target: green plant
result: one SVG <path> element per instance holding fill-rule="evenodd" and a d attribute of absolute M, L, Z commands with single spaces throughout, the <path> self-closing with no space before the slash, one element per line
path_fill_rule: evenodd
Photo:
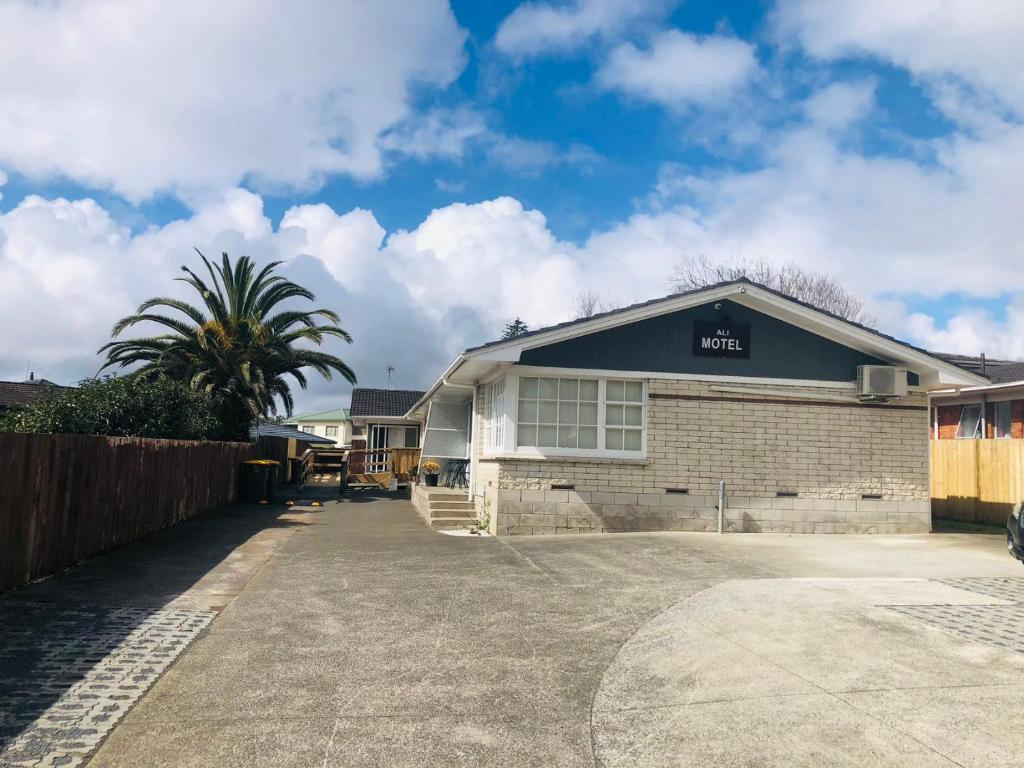
<path fill-rule="evenodd" d="M 506 325 L 502 335 L 502 339 L 510 339 L 524 334 L 529 331 L 528 325 L 517 316 L 514 320 Z"/>
<path fill-rule="evenodd" d="M 489 531 L 489 513 L 485 511 L 482 516 L 475 521 L 474 525 L 470 527 L 470 532 L 476 536 Z"/>
<path fill-rule="evenodd" d="M 247 439 L 250 426 L 260 417 L 277 413 L 277 399 L 290 415 L 294 404 L 287 376 L 304 389 L 308 383 L 302 369 L 309 367 L 329 380 L 333 370 L 355 384 L 355 373 L 338 357 L 299 344 L 321 345 L 328 336 L 351 342 L 349 334 L 338 325 L 339 317 L 328 309 L 301 310 L 281 307 L 282 302 L 315 299 L 309 290 L 273 273 L 280 262 L 273 262 L 257 272 L 253 261 L 244 255 L 233 263 L 225 252 L 218 266 L 197 251 L 209 276 L 209 283 L 186 266 L 181 267 L 187 276 L 179 279 L 198 292 L 202 308 L 175 298 L 159 297 L 142 302 L 136 313 L 119 321 L 111 331 L 114 339 L 127 329 L 143 322 L 161 326 L 168 332 L 154 336 L 112 341 L 100 349 L 108 356 L 103 367 L 133 368 L 135 378 L 168 377 L 212 397 L 226 432 L 239 439 Z M 170 315 L 152 311 L 156 309 L 171 310 Z"/>
<path fill-rule="evenodd" d="M 109 376 L 81 381 L 78 387 L 50 391 L 36 403 L 20 410 L 7 413 L 0 421 L 0 431 L 36 433 L 101 435 L 179 439 L 227 439 L 213 400 L 207 393 L 193 390 L 182 383 L 160 376 L 142 380 L 126 377 Z"/>

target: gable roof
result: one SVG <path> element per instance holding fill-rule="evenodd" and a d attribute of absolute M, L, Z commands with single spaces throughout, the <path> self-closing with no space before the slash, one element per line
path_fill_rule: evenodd
<path fill-rule="evenodd" d="M 33 404 L 49 392 L 70 389 L 74 388 L 58 385 L 45 379 L 33 379 L 21 382 L 0 381 L 0 408 L 19 408 Z"/>
<path fill-rule="evenodd" d="M 439 390 L 467 386 L 498 364 L 515 364 L 524 351 L 713 302 L 727 299 L 858 351 L 907 366 L 922 375 L 922 386 L 933 389 L 943 386 L 973 386 L 987 383 L 988 379 L 977 372 L 948 359 L 861 324 L 848 320 L 745 278 L 723 282 L 528 332 L 515 337 L 468 348 L 447 368 L 424 397 L 408 410 L 410 415 L 424 406 Z"/>
<path fill-rule="evenodd" d="M 307 412 L 294 415 L 285 421 L 285 423 L 299 423 L 311 421 L 347 421 L 350 417 L 348 409 L 341 408 L 316 412 Z"/>
<path fill-rule="evenodd" d="M 250 438 L 255 439 L 262 437 L 279 437 L 300 440 L 308 443 L 335 446 L 337 442 L 329 438 L 302 431 L 286 425 L 269 422 L 260 422 L 257 426 L 250 427 Z"/>
<path fill-rule="evenodd" d="M 424 395 L 424 391 L 366 388 L 354 388 L 349 411 L 352 417 L 382 416 L 387 417 L 403 417 Z"/>

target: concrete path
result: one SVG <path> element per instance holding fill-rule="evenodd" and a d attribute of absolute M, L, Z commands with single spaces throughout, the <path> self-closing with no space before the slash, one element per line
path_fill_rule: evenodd
<path fill-rule="evenodd" d="M 171 568 L 168 561 L 188 557 L 177 530 L 93 561 L 59 579 L 20 592 L 5 601 L 106 600 L 216 613 L 216 618 L 124 717 L 89 763 L 93 766 L 628 765 L 1019 765 L 1024 751 L 1024 723 L 1018 706 L 1023 656 L 1002 629 L 1016 615 L 1024 570 L 1007 556 L 996 536 L 885 537 L 653 534 L 500 539 L 447 536 L 429 531 L 407 502 L 354 496 L 316 511 L 225 513 L 195 520 L 185 532 L 197 561 Z M 232 523 L 244 529 L 213 546 L 217 555 L 201 555 L 204 527 L 228 532 Z M 116 577 L 116 555 L 132 578 Z"/>

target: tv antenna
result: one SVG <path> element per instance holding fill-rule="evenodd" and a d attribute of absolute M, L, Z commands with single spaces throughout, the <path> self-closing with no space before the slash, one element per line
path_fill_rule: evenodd
<path fill-rule="evenodd" d="M 393 375 L 395 371 L 395 366 L 391 365 L 386 366 L 388 388 L 395 389 L 395 383 Z"/>

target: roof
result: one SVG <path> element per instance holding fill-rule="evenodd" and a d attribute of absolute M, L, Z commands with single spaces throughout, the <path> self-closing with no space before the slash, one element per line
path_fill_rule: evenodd
<path fill-rule="evenodd" d="M 351 403 L 349 411 L 352 417 L 370 417 L 374 416 L 391 417 L 403 417 L 424 395 L 425 391 L 411 390 L 360 388 L 353 388 Z"/>
<path fill-rule="evenodd" d="M 925 354 L 942 362 L 956 366 L 973 373 L 979 372 L 956 361 L 962 356 L 936 354 L 915 346 L 863 324 L 850 320 L 745 277 L 741 277 L 735 280 L 724 281 L 623 307 L 594 315 L 530 331 L 508 339 L 501 339 L 466 349 L 464 354 L 483 350 L 513 341 L 517 342 L 530 337 L 587 323 L 600 319 L 612 317 L 639 309 L 677 300 L 681 297 L 694 295 L 733 285 L 749 285 L 816 312 L 917 352 Z"/>
<path fill-rule="evenodd" d="M 989 378 L 993 384 L 1001 384 L 1018 381 L 1024 381 L 1024 362 L 958 354 L 940 353 L 934 353 L 939 357 L 961 367 Z"/>
<path fill-rule="evenodd" d="M 270 422 L 261 422 L 259 425 L 250 429 L 250 438 L 255 439 L 259 437 L 277 437 L 301 440 L 309 443 L 326 444 L 332 446 L 336 445 L 335 441 L 325 437 L 312 434 L 281 424 Z"/>
<path fill-rule="evenodd" d="M 342 408 L 315 412 L 309 412 L 293 415 L 286 423 L 300 423 L 308 421 L 346 421 L 350 418 L 348 409 Z"/>
<path fill-rule="evenodd" d="M 33 404 L 43 397 L 47 392 L 58 390 L 72 389 L 72 387 L 61 386 L 45 379 L 34 379 L 22 382 L 0 381 L 0 408 L 19 408 Z"/>

